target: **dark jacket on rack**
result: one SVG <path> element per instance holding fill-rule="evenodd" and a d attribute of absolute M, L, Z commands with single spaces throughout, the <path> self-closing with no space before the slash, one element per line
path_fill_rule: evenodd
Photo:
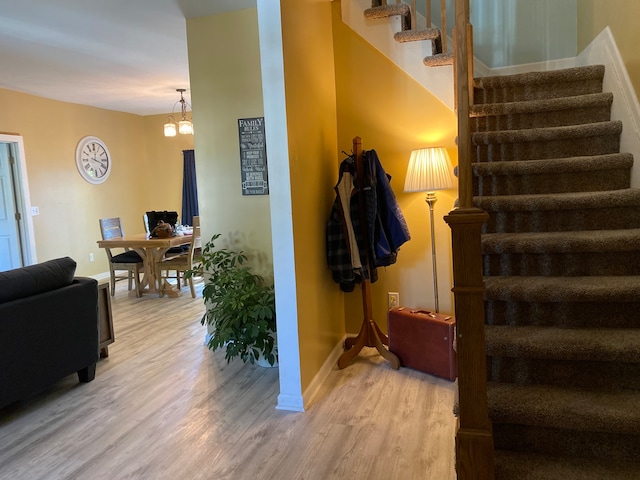
<path fill-rule="evenodd" d="M 343 291 L 350 292 L 363 278 L 375 283 L 377 279 L 376 267 L 390 265 L 396 262 L 398 250 L 410 237 L 407 226 L 389 182 L 390 178 L 383 169 L 375 150 L 363 151 L 363 178 L 358 177 L 355 159 L 350 157 L 343 161 L 340 166 L 339 180 L 335 187 L 336 197 L 327 223 L 326 238 L 326 248 L 327 260 L 334 279 Z M 363 195 L 363 210 L 361 213 L 359 194 Z"/>

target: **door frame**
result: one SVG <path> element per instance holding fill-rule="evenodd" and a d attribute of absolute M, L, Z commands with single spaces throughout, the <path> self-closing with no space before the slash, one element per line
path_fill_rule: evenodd
<path fill-rule="evenodd" d="M 19 134 L 5 133 L 0 133 L 0 143 L 10 145 L 15 162 L 12 168 L 12 173 L 14 177 L 12 184 L 13 193 L 16 200 L 16 208 L 21 217 L 18 222 L 19 228 L 19 240 L 21 247 L 23 265 L 31 265 L 37 263 L 35 236 L 31 208 L 29 185 L 27 173 L 26 158 L 24 147 L 23 138 Z"/>

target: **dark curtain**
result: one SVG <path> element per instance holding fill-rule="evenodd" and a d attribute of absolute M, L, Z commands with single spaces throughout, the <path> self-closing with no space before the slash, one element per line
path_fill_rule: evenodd
<path fill-rule="evenodd" d="M 193 216 L 199 216 L 197 187 L 196 178 L 196 174 L 195 155 L 194 150 L 183 150 L 184 167 L 183 176 L 182 207 L 181 223 L 185 225 L 193 225 Z"/>

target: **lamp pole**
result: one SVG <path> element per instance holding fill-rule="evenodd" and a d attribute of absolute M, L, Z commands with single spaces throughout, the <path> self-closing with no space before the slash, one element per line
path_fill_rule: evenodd
<path fill-rule="evenodd" d="M 439 311 L 438 284 L 437 279 L 437 270 L 436 255 L 435 240 L 434 217 L 434 204 L 436 203 L 437 199 L 435 192 L 428 192 L 425 200 L 429 207 L 430 217 L 431 239 L 432 262 L 433 274 L 434 289 L 435 305 L 435 312 L 438 313 Z"/>

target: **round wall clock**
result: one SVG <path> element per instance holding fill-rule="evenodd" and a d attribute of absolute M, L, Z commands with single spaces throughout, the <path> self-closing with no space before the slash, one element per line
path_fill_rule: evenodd
<path fill-rule="evenodd" d="M 107 146 L 99 138 L 92 136 L 86 136 L 79 141 L 76 150 L 76 165 L 81 176 L 88 182 L 94 184 L 99 184 L 105 181 L 109 176 L 111 169 L 111 157 Z"/>

